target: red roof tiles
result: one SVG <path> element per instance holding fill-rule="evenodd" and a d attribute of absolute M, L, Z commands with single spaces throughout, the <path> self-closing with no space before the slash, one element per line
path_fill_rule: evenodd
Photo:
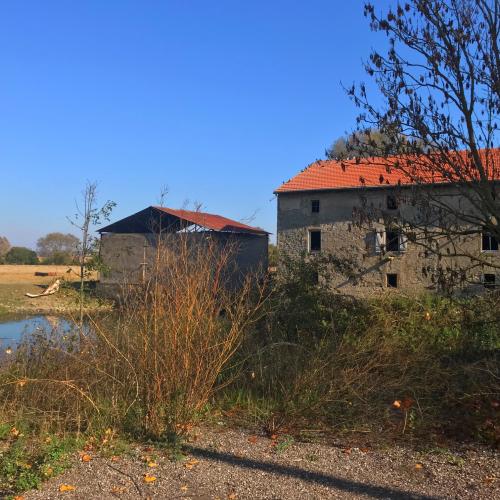
<path fill-rule="evenodd" d="M 183 209 L 174 209 L 156 206 L 154 208 L 196 225 L 216 231 L 235 232 L 242 232 L 258 234 L 268 234 L 267 232 L 260 228 L 247 225 L 227 218 L 222 216 L 202 212 L 185 210 Z"/>
<path fill-rule="evenodd" d="M 450 175 L 437 174 L 426 156 L 421 157 L 389 158 L 369 158 L 358 160 L 353 159 L 341 161 L 332 160 L 318 161 L 310 165 L 294 177 L 280 186 L 274 193 L 281 193 L 298 191 L 325 190 L 362 187 L 379 187 L 388 185 L 411 184 L 418 182 L 438 183 L 443 182 L 452 182 L 458 179 L 450 167 Z M 486 161 L 485 151 L 481 152 L 490 180 L 500 180 L 500 148 L 490 150 Z M 457 157 L 466 169 L 469 162 L 465 152 L 458 152 Z M 470 178 L 476 178 L 473 168 L 471 168 Z M 399 162 L 400 168 L 394 169 L 395 161 Z"/>

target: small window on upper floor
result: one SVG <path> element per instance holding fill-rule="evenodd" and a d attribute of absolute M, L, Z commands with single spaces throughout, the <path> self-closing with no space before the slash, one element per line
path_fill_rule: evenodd
<path fill-rule="evenodd" d="M 309 251 L 312 252 L 320 252 L 321 250 L 321 231 L 319 230 L 310 230 L 309 233 Z"/>
<path fill-rule="evenodd" d="M 311 212 L 314 213 L 319 213 L 320 211 L 320 200 L 311 200 Z"/>
<path fill-rule="evenodd" d="M 392 195 L 388 195 L 386 199 L 386 205 L 388 210 L 396 210 L 398 207 L 398 202 L 396 196 Z"/>
<path fill-rule="evenodd" d="M 494 289 L 495 287 L 496 282 L 496 278 L 495 274 L 484 274 L 483 279 L 483 283 L 484 287 L 490 289 Z"/>
<path fill-rule="evenodd" d="M 483 230 L 482 235 L 482 251 L 498 251 L 499 247 L 497 238 L 490 233 Z"/>

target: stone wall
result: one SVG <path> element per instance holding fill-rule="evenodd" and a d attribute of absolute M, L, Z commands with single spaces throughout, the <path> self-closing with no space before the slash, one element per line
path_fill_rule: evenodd
<path fill-rule="evenodd" d="M 326 276 L 319 279 L 336 290 L 347 293 L 362 294 L 392 290 L 387 285 L 387 274 L 397 274 L 397 290 L 412 293 L 436 288 L 432 278 L 440 267 L 458 270 L 469 266 L 470 259 L 452 258 L 438 260 L 436 256 L 415 243 L 407 242 L 401 246 L 403 251 L 377 252 L 377 231 L 383 231 L 388 218 L 400 218 L 403 214 L 406 221 L 417 216 L 417 209 L 412 204 L 400 202 L 412 198 L 411 188 L 401 189 L 397 192 L 387 188 L 355 189 L 315 192 L 282 193 L 278 194 L 278 246 L 281 251 L 297 257 L 330 259 L 334 262 L 342 261 L 348 264 L 349 273 L 339 273 L 336 266 L 332 263 Z M 485 288 L 481 284 L 484 273 L 497 274 L 496 281 L 500 281 L 500 275 L 490 266 L 474 269 L 468 276 L 468 280 L 476 284 L 468 284 L 468 291 L 476 292 Z M 462 238 L 459 245 L 473 253 L 481 253 L 481 236 L 476 234 Z M 321 230 L 321 253 L 309 252 L 310 230 Z M 450 197 L 461 209 L 466 210 L 465 203 L 449 189 L 444 188 L 443 194 Z M 396 196 L 400 203 L 396 210 L 387 210 L 387 195 Z M 319 200 L 320 208 L 319 213 L 312 213 L 311 200 Z M 378 214 L 363 221 L 359 218 L 360 213 Z M 497 253 L 491 257 L 500 263 L 500 258 Z"/>
<path fill-rule="evenodd" d="M 98 288 L 101 294 L 107 296 L 116 295 L 120 288 L 141 283 L 148 279 L 150 270 L 154 268 L 153 263 L 157 254 L 158 236 L 144 233 L 105 233 L 101 235 L 100 254 L 105 269 L 101 273 Z M 207 245 L 208 238 L 222 250 L 228 247 L 231 257 L 227 265 L 231 286 L 237 286 L 249 274 L 261 275 L 267 271 L 268 263 L 268 236 L 264 235 L 206 232 L 194 233 L 168 234 L 163 240 L 164 247 L 174 252 L 180 238 L 188 238 L 188 244 L 194 248 L 195 245 Z"/>

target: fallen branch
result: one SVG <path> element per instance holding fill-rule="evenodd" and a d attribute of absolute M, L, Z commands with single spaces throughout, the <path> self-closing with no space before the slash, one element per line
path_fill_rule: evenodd
<path fill-rule="evenodd" d="M 52 284 L 45 289 L 42 293 L 38 294 L 34 294 L 28 293 L 24 294 L 28 297 L 33 298 L 55 294 L 59 290 L 61 281 L 60 279 L 56 279 Z"/>

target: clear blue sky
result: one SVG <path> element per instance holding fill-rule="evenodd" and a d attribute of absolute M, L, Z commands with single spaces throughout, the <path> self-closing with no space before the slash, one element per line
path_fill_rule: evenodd
<path fill-rule="evenodd" d="M 87 179 L 99 181 L 100 201 L 115 200 L 114 221 L 156 202 L 162 185 L 170 188 L 166 206 L 181 207 L 187 200 L 201 202 L 205 210 L 240 220 L 255 214 L 253 222 L 275 234 L 277 209 L 272 190 L 312 161 L 321 157 L 334 138 L 353 128 L 357 112 L 339 84 L 367 80 L 361 65 L 373 46 L 379 48 L 384 39 L 371 33 L 360 0 L 250 0 L 134 0 L 39 1 L 5 0 L 0 3 L 0 232 L 14 244 L 34 247 L 37 238 L 51 231 L 72 231 L 65 217 L 74 213 L 74 205 Z"/>

